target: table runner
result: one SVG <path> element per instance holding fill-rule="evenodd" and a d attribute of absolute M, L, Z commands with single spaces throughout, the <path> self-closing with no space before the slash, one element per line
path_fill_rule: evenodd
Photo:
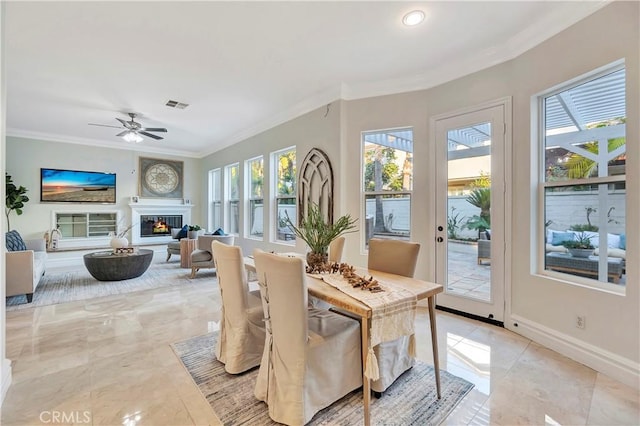
<path fill-rule="evenodd" d="M 414 326 L 417 297 L 408 290 L 394 286 L 384 281 L 378 280 L 380 287 L 385 290 L 381 292 L 371 292 L 358 287 L 354 288 L 342 275 L 336 273 L 332 274 L 309 274 L 313 277 L 321 279 L 337 289 L 370 307 L 372 311 L 370 338 L 370 343 L 365 368 L 365 376 L 376 381 L 379 377 L 379 370 L 373 347 L 382 342 L 394 340 L 402 336 L 410 336 L 414 334 Z M 415 356 L 415 345 L 410 345 L 410 355 Z"/>

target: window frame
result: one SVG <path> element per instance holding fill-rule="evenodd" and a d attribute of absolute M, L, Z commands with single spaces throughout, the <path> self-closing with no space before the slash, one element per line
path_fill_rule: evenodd
<path fill-rule="evenodd" d="M 208 222 L 207 226 L 210 231 L 214 231 L 223 226 L 222 197 L 222 190 L 221 186 L 222 182 L 222 171 L 220 167 L 209 171 L 209 175 L 208 208 Z"/>
<path fill-rule="evenodd" d="M 290 240 L 278 238 L 279 222 L 279 215 L 278 215 L 280 200 L 293 200 L 293 204 L 296 209 L 296 215 L 292 220 L 297 223 L 297 185 L 298 181 L 297 156 L 297 147 L 294 145 L 270 153 L 272 182 L 271 189 L 273 194 L 271 198 L 273 205 L 271 209 L 273 219 L 270 222 L 271 236 L 270 240 L 272 243 L 285 244 L 293 247 L 296 243 L 295 235 Z M 294 173 L 293 194 L 281 195 L 278 189 L 280 182 L 278 174 L 280 162 L 280 157 L 284 154 L 291 152 L 294 151 Z"/>
<path fill-rule="evenodd" d="M 265 207 L 264 180 L 265 176 L 264 171 L 264 155 L 259 155 L 245 161 L 245 189 L 246 193 L 245 202 L 245 212 L 249 212 L 245 216 L 245 221 L 244 232 L 245 238 L 262 241 L 264 240 L 264 225 Z M 254 235 L 251 233 L 253 228 L 254 222 L 252 204 L 261 200 L 263 208 L 263 226 L 262 235 Z M 262 197 L 257 197 L 253 195 L 253 187 L 252 164 L 256 162 L 260 162 L 262 166 Z"/>
<path fill-rule="evenodd" d="M 240 228 L 240 191 L 241 187 L 240 182 L 240 162 L 236 162 L 225 166 L 225 177 L 224 205 L 225 203 L 224 220 L 226 233 L 239 236 Z M 232 169 L 237 167 L 237 198 L 231 198 L 232 190 L 231 185 L 233 184 Z M 237 229 L 232 229 L 232 207 L 234 203 L 238 211 L 238 217 L 235 224 Z"/>
<path fill-rule="evenodd" d="M 408 196 L 409 200 L 409 219 L 408 224 L 409 228 L 406 235 L 389 237 L 392 239 L 403 240 L 411 240 L 412 226 L 411 222 L 413 216 L 412 212 L 413 200 L 413 179 L 414 181 L 413 166 L 411 169 L 411 189 L 370 191 L 366 191 L 365 174 L 366 170 L 365 153 L 365 136 L 369 134 L 385 132 L 412 131 L 412 150 L 410 151 L 413 165 L 413 159 L 414 149 L 413 150 L 415 130 L 414 132 L 414 126 L 407 126 L 403 126 L 391 128 L 384 128 L 372 130 L 361 131 L 360 140 L 360 180 L 361 202 L 361 217 L 364 218 L 363 225 L 363 230 L 361 233 L 361 247 L 362 253 L 366 255 L 368 251 L 367 229 L 368 225 L 366 220 L 367 214 L 367 197 L 383 196 Z M 371 238 L 375 236 L 375 231 L 372 230 Z"/>
<path fill-rule="evenodd" d="M 625 183 L 625 205 L 627 200 L 627 183 L 626 174 L 601 176 L 577 179 L 569 177 L 565 180 L 557 181 L 550 181 L 546 179 L 546 144 L 547 146 L 545 100 L 568 90 L 626 68 L 624 60 L 619 60 L 601 67 L 559 84 L 536 94 L 531 97 L 532 135 L 531 141 L 532 157 L 537 159 L 538 164 L 532 168 L 532 183 L 535 187 L 532 191 L 532 200 L 536 206 L 535 211 L 536 216 L 532 222 L 532 234 L 535 247 L 532 251 L 532 274 L 556 280 L 568 284 L 622 295 L 626 294 L 626 285 L 600 281 L 600 277 L 585 277 L 569 273 L 546 269 L 546 228 L 545 224 L 547 204 L 546 199 L 546 190 L 550 188 L 570 187 L 585 185 L 598 187 L 594 190 L 598 193 L 600 186 L 621 183 Z M 599 255 L 599 269 L 607 263 L 607 256 Z M 625 84 L 625 97 L 629 96 Z M 600 229 L 597 233 L 607 235 Z M 625 213 L 625 230 L 627 225 Z"/>

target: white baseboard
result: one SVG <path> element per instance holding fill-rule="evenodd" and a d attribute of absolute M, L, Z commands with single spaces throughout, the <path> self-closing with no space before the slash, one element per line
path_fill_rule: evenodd
<path fill-rule="evenodd" d="M 504 325 L 517 323 L 518 327 L 509 326 L 509 329 L 559 353 L 585 365 L 595 370 L 636 389 L 640 388 L 640 364 L 599 347 L 590 344 L 537 323 L 513 314 L 510 321 Z"/>
<path fill-rule="evenodd" d="M 5 396 L 11 384 L 12 376 L 11 361 L 7 359 L 2 359 L 2 365 L 0 370 L 2 373 L 1 381 L 0 398 L 0 405 L 1 407 Z"/>

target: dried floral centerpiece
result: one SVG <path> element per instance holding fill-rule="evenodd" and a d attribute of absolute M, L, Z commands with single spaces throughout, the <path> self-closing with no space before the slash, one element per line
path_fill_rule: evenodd
<path fill-rule="evenodd" d="M 285 224 L 293 230 L 297 237 L 301 238 L 308 246 L 310 250 L 307 254 L 307 272 L 326 272 L 328 267 L 328 248 L 331 242 L 338 237 L 346 233 L 357 231 L 355 224 L 358 221 L 349 215 L 342 216 L 332 224 L 327 223 L 318 205 L 312 202 L 308 208 L 307 215 L 303 218 L 297 227 L 287 215 L 285 218 Z"/>

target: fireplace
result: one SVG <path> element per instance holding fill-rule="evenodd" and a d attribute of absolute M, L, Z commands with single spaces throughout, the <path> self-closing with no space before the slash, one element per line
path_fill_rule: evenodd
<path fill-rule="evenodd" d="M 181 228 L 183 224 L 183 219 L 182 215 L 165 215 L 161 216 L 155 215 L 140 215 L 140 237 L 143 238 L 171 235 L 171 229 L 176 228 Z"/>
<path fill-rule="evenodd" d="M 132 244 L 162 244 L 172 241 L 171 232 L 171 228 L 180 227 L 191 223 L 191 211 L 194 206 L 190 205 L 181 204 L 181 200 L 153 200 L 149 199 L 142 202 L 135 203 L 130 203 L 132 223 L 136 225 L 132 231 Z"/>

